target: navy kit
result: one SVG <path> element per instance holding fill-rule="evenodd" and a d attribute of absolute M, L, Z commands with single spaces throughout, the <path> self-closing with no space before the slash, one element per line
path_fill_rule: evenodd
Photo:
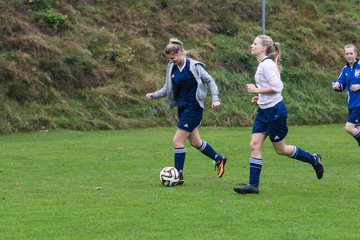
<path fill-rule="evenodd" d="M 340 84 L 340 91 L 347 89 L 348 93 L 348 108 L 350 109 L 359 108 L 360 106 L 360 92 L 358 91 L 351 91 L 350 89 L 351 85 L 360 84 L 360 64 L 358 60 L 354 63 L 352 69 L 348 63 L 342 70 L 337 80 L 336 80 L 332 83 L 339 82 Z"/>
<path fill-rule="evenodd" d="M 190 70 L 190 61 L 186 57 L 186 62 L 182 70 L 175 64 L 172 69 L 171 78 L 173 84 L 174 90 L 174 96 L 178 106 L 178 115 L 179 119 L 178 128 L 179 128 L 188 132 L 192 132 L 195 128 L 200 126 L 203 115 L 203 109 L 198 103 L 196 99 L 197 82 Z"/>
<path fill-rule="evenodd" d="M 271 142 L 276 142 L 280 141 L 285 138 L 288 132 L 287 121 L 287 110 L 285 105 L 283 101 L 281 101 L 273 107 L 265 109 L 258 108 L 257 114 L 255 118 L 252 133 L 266 133 L 269 135 Z"/>
<path fill-rule="evenodd" d="M 337 80 L 332 82 L 333 87 L 335 83 L 339 83 L 339 89 L 332 88 L 336 91 L 341 92 L 347 89 L 348 97 L 348 116 L 346 125 L 348 125 L 346 129 L 353 137 L 357 142 L 360 147 L 360 129 L 357 128 L 360 126 L 360 90 L 350 89 L 354 84 L 355 86 L 360 84 L 360 65 L 359 60 L 356 60 L 351 67 L 348 62 L 343 68 Z M 355 132 L 348 129 L 352 129 L 348 123 L 353 124 L 357 131 Z"/>

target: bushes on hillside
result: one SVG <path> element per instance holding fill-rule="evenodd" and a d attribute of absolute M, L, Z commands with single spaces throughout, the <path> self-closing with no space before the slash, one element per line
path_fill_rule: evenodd
<path fill-rule="evenodd" d="M 38 12 L 39 23 L 43 26 L 48 27 L 49 27 L 52 29 L 56 30 L 54 31 L 59 31 L 65 28 L 67 19 L 69 17 L 66 15 L 64 15 L 58 12 L 54 9 L 48 9 Z"/>

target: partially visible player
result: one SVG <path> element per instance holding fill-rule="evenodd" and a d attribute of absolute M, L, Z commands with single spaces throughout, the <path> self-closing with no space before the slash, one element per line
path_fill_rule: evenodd
<path fill-rule="evenodd" d="M 318 179 L 322 178 L 324 170 L 321 160 L 320 154 L 311 154 L 296 146 L 288 145 L 285 142 L 285 138 L 288 132 L 287 121 L 287 110 L 281 94 L 283 88 L 283 84 L 280 77 L 280 67 L 278 64 L 280 57 L 280 44 L 273 41 L 268 35 L 261 35 L 256 37 L 251 46 L 251 53 L 259 62 L 255 76 L 256 85 L 252 84 L 247 84 L 247 92 L 258 94 L 252 98 L 252 103 L 258 105 L 257 114 L 254 121 L 250 145 L 251 150 L 250 161 L 250 171 L 249 184 L 234 188 L 234 191 L 240 194 L 248 194 L 259 193 L 259 186 L 260 174 L 263 166 L 262 147 L 265 140 L 268 135 L 277 154 L 283 155 L 311 164 L 315 171 Z"/>
<path fill-rule="evenodd" d="M 357 58 L 358 52 L 356 47 L 352 44 L 349 44 L 344 47 L 344 56 L 347 63 L 343 68 L 337 80 L 332 83 L 332 88 L 336 91 L 340 92 L 347 89 L 348 95 L 348 118 L 345 127 L 346 131 L 356 140 L 360 147 L 360 64 Z"/>
<path fill-rule="evenodd" d="M 212 98 L 212 107 L 216 108 L 220 107 L 220 101 L 218 93 L 218 88 L 213 78 L 207 72 L 204 68 L 204 64 L 188 57 L 183 47 L 182 42 L 177 39 L 171 38 L 164 51 L 169 61 L 167 66 L 166 77 L 164 86 L 159 90 L 152 93 L 147 93 L 145 97 L 149 100 L 167 97 L 171 108 L 177 106 L 179 119 L 176 132 L 173 138 L 174 154 L 174 161 L 175 167 L 180 173 L 180 184 L 184 184 L 184 178 L 183 171 L 186 153 L 185 142 L 188 139 L 191 145 L 196 148 L 204 154 L 215 161 L 215 166 L 218 170 L 218 178 L 222 177 L 223 175 L 227 158 L 219 154 L 206 142 L 201 139 L 199 132 L 199 128 L 203 115 L 204 101 L 206 94 L 206 87 L 209 87 Z"/>

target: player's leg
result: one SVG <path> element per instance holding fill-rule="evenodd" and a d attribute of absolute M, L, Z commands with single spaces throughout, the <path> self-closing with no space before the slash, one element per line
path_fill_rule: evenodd
<path fill-rule="evenodd" d="M 285 142 L 285 138 L 288 132 L 287 123 L 286 124 L 287 118 L 280 118 L 270 123 L 268 128 L 269 136 L 275 150 L 278 154 L 283 155 L 311 164 L 316 172 L 318 179 L 321 179 L 324 171 L 323 166 L 321 162 L 321 154 L 312 154 L 303 150 L 297 146 L 287 145 Z"/>
<path fill-rule="evenodd" d="M 249 174 L 249 184 L 244 185 L 239 187 L 234 187 L 234 191 L 240 194 L 255 194 L 259 193 L 259 185 L 260 175 L 262 168 L 263 163 L 261 150 L 263 143 L 268 135 L 265 133 L 254 133 L 254 127 L 253 129 L 253 134 L 252 134 L 250 143 L 251 155 L 249 165 L 250 165 Z M 258 124 L 254 124 L 255 127 Z"/>
<path fill-rule="evenodd" d="M 355 125 L 355 124 L 348 122 L 345 124 L 345 128 L 348 133 L 356 140 L 359 146 L 360 146 L 360 127 Z"/>
<path fill-rule="evenodd" d="M 234 188 L 234 191 L 240 194 L 255 194 L 259 193 L 259 188 L 260 174 L 262 169 L 263 163 L 262 154 L 261 150 L 264 142 L 267 136 L 267 123 L 262 121 L 262 117 L 258 113 L 256 117 L 254 122 L 250 144 L 250 157 L 249 166 L 250 164 L 249 173 L 249 184 L 242 186 Z"/>
<path fill-rule="evenodd" d="M 317 158 L 312 154 L 303 150 L 299 147 L 290 145 L 288 145 L 285 143 L 285 139 L 280 140 L 282 141 L 272 143 L 274 148 L 279 155 L 283 155 L 292 158 L 305 162 L 309 163 L 312 165 L 316 164 L 317 162 Z"/>
<path fill-rule="evenodd" d="M 360 146 L 360 130 L 359 126 L 356 126 L 355 124 L 348 122 L 345 124 L 345 128 L 348 133 L 356 140 L 359 146 Z"/>
<path fill-rule="evenodd" d="M 275 149 L 278 154 L 287 156 L 294 159 L 311 164 L 313 167 L 316 173 L 318 179 L 321 179 L 323 175 L 324 171 L 323 165 L 321 161 L 321 157 L 320 153 L 312 154 L 303 150 L 299 147 L 297 146 L 287 145 L 285 144 L 285 140 L 284 139 L 278 142 L 273 142 L 273 145 Z"/>
<path fill-rule="evenodd" d="M 183 172 L 186 154 L 185 142 L 189 137 L 192 131 L 195 126 L 193 126 L 193 116 L 192 118 L 193 113 L 192 109 L 187 105 L 182 104 L 184 105 L 178 105 L 178 114 L 179 120 L 176 133 L 175 134 L 173 138 L 174 154 L 174 163 L 175 167 L 179 172 L 181 181 L 178 183 L 182 184 L 184 181 Z"/>
<path fill-rule="evenodd" d="M 189 137 L 189 141 L 192 146 L 197 148 L 198 150 L 211 159 L 215 161 L 217 169 L 218 169 L 218 175 L 219 179 L 223 175 L 226 161 L 226 157 L 223 156 L 217 153 L 207 142 L 202 140 L 200 136 L 198 127 L 196 127 L 192 132 Z"/>
<path fill-rule="evenodd" d="M 242 186 L 234 188 L 234 191 L 238 193 L 243 194 L 259 193 L 259 185 L 260 175 L 262 168 L 263 162 L 261 148 L 262 150 L 263 143 L 268 135 L 267 130 L 267 125 L 268 123 L 266 119 L 266 114 L 264 110 L 260 109 L 259 108 L 253 124 L 252 133 L 250 144 L 250 157 L 249 166 L 250 164 L 249 173 L 249 184 Z"/>
<path fill-rule="evenodd" d="M 250 184 L 258 188 L 260 179 L 260 174 L 262 169 L 263 163 L 262 153 L 261 150 L 264 142 L 267 136 L 267 134 L 263 133 L 253 133 L 251 137 L 250 147 L 251 151 L 250 158 L 250 163 L 249 161 L 250 167 L 249 184 Z"/>
<path fill-rule="evenodd" d="M 172 141 L 174 148 L 174 163 L 175 167 L 179 172 L 181 180 L 182 178 L 183 180 L 183 171 L 186 154 L 185 141 L 185 140 L 189 138 L 190 134 L 190 132 L 188 132 L 182 129 L 178 128 L 174 136 Z"/>
<path fill-rule="evenodd" d="M 356 108 L 354 109 L 349 110 L 349 113 L 347 121 L 345 125 L 345 129 L 357 142 L 360 147 L 360 108 Z"/>
<path fill-rule="evenodd" d="M 359 129 L 355 124 L 348 122 L 346 122 L 345 126 L 345 130 L 350 134 L 353 136 L 357 134 L 359 130 Z"/>
<path fill-rule="evenodd" d="M 353 136 L 356 140 L 359 146 L 360 146 L 360 125 L 356 125 L 357 132 Z"/>

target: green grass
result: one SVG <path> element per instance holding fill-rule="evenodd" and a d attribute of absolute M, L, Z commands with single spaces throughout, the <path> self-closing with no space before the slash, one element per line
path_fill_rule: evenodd
<path fill-rule="evenodd" d="M 224 177 L 218 180 L 212 162 L 195 149 L 187 145 L 187 159 L 185 165 L 185 185 L 168 188 L 161 186 L 158 175 L 163 166 L 172 165 L 173 151 L 171 143 L 174 128 L 159 128 L 135 130 L 83 132 L 73 131 L 55 131 L 24 134 L 0 135 L 0 239 L 166 239 L 300 239 L 358 239 L 359 186 L 359 149 L 352 138 L 344 132 L 342 125 L 291 127 L 287 139 L 288 144 L 295 144 L 308 151 L 323 153 L 325 174 L 321 181 L 317 180 L 311 166 L 275 154 L 270 143 L 266 142 L 263 153 L 264 163 L 261 179 L 261 191 L 259 195 L 243 196 L 234 193 L 232 188 L 238 184 L 247 182 L 248 172 L 250 128 L 201 128 L 202 138 L 210 143 L 219 153 L 226 154 L 229 160 Z"/>

